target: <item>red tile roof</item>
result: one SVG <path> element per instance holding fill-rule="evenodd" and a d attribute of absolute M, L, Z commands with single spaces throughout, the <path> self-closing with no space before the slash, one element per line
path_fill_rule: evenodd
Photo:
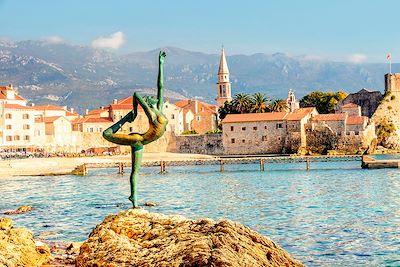
<path fill-rule="evenodd" d="M 26 99 L 17 94 L 14 95 L 15 99 L 9 99 L 12 100 L 25 100 L 26 102 Z M 7 100 L 8 99 L 5 94 L 1 91 L 0 92 L 0 99 L 5 100 Z"/>
<path fill-rule="evenodd" d="M 39 110 L 51 110 L 66 111 L 65 107 L 52 105 L 39 105 L 37 106 L 33 106 L 34 109 Z"/>
<path fill-rule="evenodd" d="M 306 108 L 301 108 L 295 109 L 293 113 L 310 113 L 317 110 L 316 109 L 315 107 L 304 107 Z"/>
<path fill-rule="evenodd" d="M 105 112 L 108 110 L 106 109 L 93 109 L 95 110 L 90 110 L 88 113 L 88 115 L 92 115 L 99 114 L 103 112 Z"/>
<path fill-rule="evenodd" d="M 346 118 L 347 114 L 345 113 L 339 113 L 335 114 L 320 114 L 313 117 L 313 121 L 344 121 Z"/>
<path fill-rule="evenodd" d="M 78 116 L 80 115 L 76 112 L 73 112 L 73 113 L 67 110 L 66 112 L 66 116 Z"/>
<path fill-rule="evenodd" d="M 295 121 L 303 119 L 305 117 L 314 111 L 315 111 L 315 107 L 308 107 L 306 108 L 301 108 L 294 110 L 294 112 L 287 115 L 285 119 L 289 121 Z"/>
<path fill-rule="evenodd" d="M 192 107 L 192 104 L 197 104 L 197 109 L 198 113 L 206 111 L 210 113 L 211 114 L 217 114 L 217 106 L 210 104 L 197 100 L 190 100 L 186 99 L 188 100 L 182 100 L 175 103 L 174 104 L 179 107 L 183 109 L 191 109 L 193 113 L 196 109 L 196 107 Z"/>
<path fill-rule="evenodd" d="M 12 104 L 6 103 L 4 104 L 4 108 L 11 109 L 18 109 L 29 110 L 33 110 L 35 109 L 31 106 L 24 106 L 16 104 Z"/>
<path fill-rule="evenodd" d="M 280 121 L 284 120 L 288 113 L 286 112 L 269 112 L 267 113 L 256 113 L 236 114 L 228 114 L 223 121 L 223 123 L 242 122 L 247 122 L 268 121 Z"/>
<path fill-rule="evenodd" d="M 35 122 L 53 123 L 53 122 L 62 117 L 63 116 L 53 116 L 49 117 L 43 117 L 35 119 Z"/>
<path fill-rule="evenodd" d="M 111 118 L 106 118 L 94 117 L 84 117 L 82 118 L 78 118 L 72 121 L 72 124 L 91 123 L 111 123 L 113 122 Z"/>
<path fill-rule="evenodd" d="M 347 120 L 346 124 L 353 125 L 361 125 L 365 123 L 367 119 L 367 117 L 363 116 L 349 116 L 347 119 Z"/>
<path fill-rule="evenodd" d="M 342 108 L 356 108 L 360 106 L 358 105 L 353 103 L 349 103 L 344 105 L 343 104 Z"/>
<path fill-rule="evenodd" d="M 177 106 L 182 108 L 190 103 L 190 100 L 181 100 L 174 103 L 176 106 Z"/>

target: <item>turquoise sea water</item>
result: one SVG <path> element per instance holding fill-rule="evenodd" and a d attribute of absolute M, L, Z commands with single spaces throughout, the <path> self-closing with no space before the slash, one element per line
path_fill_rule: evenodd
<path fill-rule="evenodd" d="M 214 219 L 226 218 L 240 222 L 269 237 L 294 256 L 309 266 L 400 266 L 400 169 L 364 170 L 360 168 L 360 162 L 342 162 L 311 163 L 311 170 L 306 172 L 304 163 L 288 164 L 268 164 L 264 172 L 259 172 L 259 165 L 225 165 L 225 172 L 219 173 L 219 166 L 167 167 L 167 174 L 162 175 L 158 174 L 159 168 L 143 168 L 139 183 L 139 202 L 154 201 L 159 205 L 148 210 L 170 214 L 180 214 L 190 218 L 210 217 Z M 129 196 L 129 174 L 118 175 L 116 169 L 91 170 L 87 177 L 67 176 L 45 177 L 15 177 L 8 179 L 0 179 L 0 212 L 16 208 L 21 205 L 30 205 L 35 208 L 32 212 L 11 216 L 17 226 L 28 227 L 37 235 L 47 232 L 51 233 L 46 239 L 80 241 L 85 240 L 94 226 L 102 221 L 105 216 L 130 207 Z"/>

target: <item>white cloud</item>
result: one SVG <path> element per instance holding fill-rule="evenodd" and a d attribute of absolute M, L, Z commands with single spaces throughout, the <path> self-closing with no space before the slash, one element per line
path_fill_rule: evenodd
<path fill-rule="evenodd" d="M 367 60 L 367 56 L 363 54 L 353 54 L 349 56 L 348 60 L 352 63 L 361 63 L 366 61 Z"/>
<path fill-rule="evenodd" d="M 100 37 L 92 41 L 92 47 L 97 48 L 106 48 L 117 49 L 123 45 L 125 41 L 125 37 L 123 33 L 120 31 L 119 31 L 112 34 L 108 37 Z"/>
<path fill-rule="evenodd" d="M 45 41 L 51 44 L 60 44 L 65 42 L 63 38 L 59 36 L 52 36 L 45 38 Z"/>

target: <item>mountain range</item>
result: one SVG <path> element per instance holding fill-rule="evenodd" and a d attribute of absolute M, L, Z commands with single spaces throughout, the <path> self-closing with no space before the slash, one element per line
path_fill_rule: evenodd
<path fill-rule="evenodd" d="M 126 97 L 136 91 L 146 94 L 155 94 L 158 66 L 158 53 L 161 49 L 167 52 L 165 71 L 166 96 L 174 100 L 185 98 L 197 98 L 213 103 L 216 95 L 216 85 L 219 62 L 219 54 L 210 54 L 189 51 L 174 47 L 165 47 L 145 52 L 139 52 L 120 55 L 109 51 L 96 49 L 88 46 L 77 46 L 64 43 L 56 44 L 43 41 L 25 41 L 16 42 L 0 40 L 0 85 L 12 84 L 18 88 L 19 93 L 36 104 L 47 103 L 72 107 L 81 112 L 86 108 L 90 109 L 105 105 L 115 99 Z M 272 98 L 286 98 L 288 89 L 294 89 L 298 98 L 314 90 L 333 91 L 343 90 L 349 92 L 356 92 L 363 87 L 383 91 L 384 83 L 383 76 L 387 70 L 387 65 L 382 63 L 367 63 L 359 64 L 321 60 L 306 56 L 289 56 L 281 53 L 269 54 L 258 53 L 251 55 L 237 55 L 227 56 L 230 73 L 233 94 L 261 92 Z M 400 64 L 394 64 L 393 69 L 399 68 Z"/>

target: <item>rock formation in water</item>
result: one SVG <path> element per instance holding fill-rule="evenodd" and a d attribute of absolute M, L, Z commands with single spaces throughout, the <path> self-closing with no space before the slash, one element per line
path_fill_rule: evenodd
<path fill-rule="evenodd" d="M 303 266 L 300 262 L 294 259 L 286 252 L 269 239 L 238 223 L 226 220 L 216 222 L 210 219 L 190 220 L 180 216 L 151 213 L 141 209 L 131 209 L 115 215 L 110 215 L 92 231 L 88 240 L 80 247 L 80 254 L 76 260 L 76 266 L 189 266 L 295 266 Z"/>
<path fill-rule="evenodd" d="M 9 211 L 4 212 L 4 214 L 9 215 L 23 213 L 32 211 L 32 207 L 30 206 L 29 206 L 23 205 L 25 206 L 21 206 L 15 210 Z"/>
<path fill-rule="evenodd" d="M 0 218 L 0 266 L 40 266 L 47 261 L 50 255 L 50 250 L 46 245 L 42 244 L 38 246 L 33 238 L 32 233 L 26 229 L 13 227 L 11 219 L 7 218 Z"/>

